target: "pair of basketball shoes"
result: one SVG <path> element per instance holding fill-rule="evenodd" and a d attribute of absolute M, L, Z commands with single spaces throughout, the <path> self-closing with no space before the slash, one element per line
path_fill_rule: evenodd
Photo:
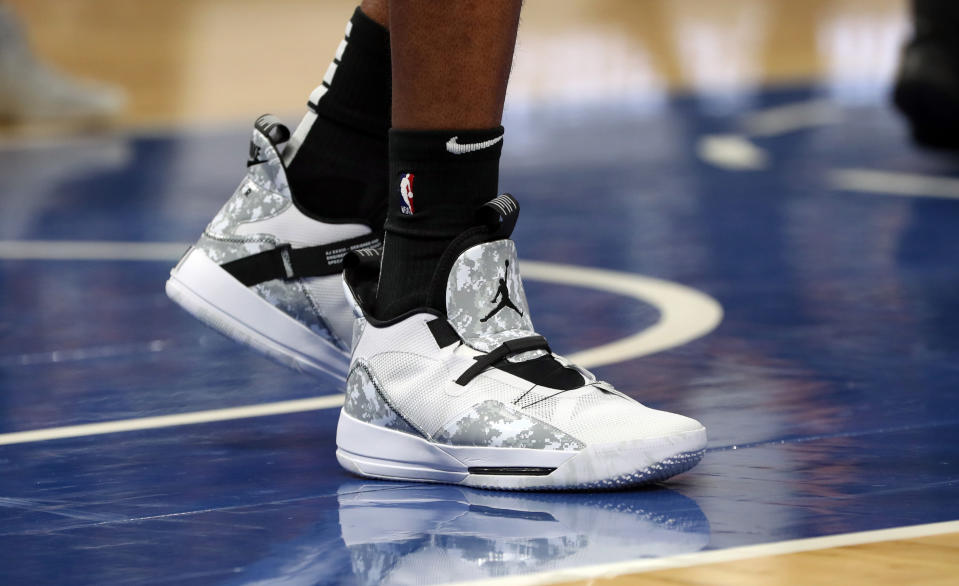
<path fill-rule="evenodd" d="M 664 479 L 691 468 L 703 457 L 707 433 L 699 422 L 679 415 L 650 409 L 551 351 L 546 340 L 534 332 L 511 235 L 520 208 L 513 196 L 502 194 L 477 210 L 476 225 L 454 240 L 441 259 L 431 289 L 446 311 L 423 307 L 391 320 L 377 319 L 374 307 L 380 263 L 379 227 L 319 221 L 300 209 L 286 179 L 283 155 L 291 133 L 269 114 L 258 119 L 253 130 L 248 171 L 237 190 L 171 272 L 166 294 L 192 314 L 229 336 L 299 370 L 345 378 L 345 399 L 337 428 L 337 459 L 345 469 L 366 477 L 449 483 L 497 489 L 583 489 L 627 487 Z"/>

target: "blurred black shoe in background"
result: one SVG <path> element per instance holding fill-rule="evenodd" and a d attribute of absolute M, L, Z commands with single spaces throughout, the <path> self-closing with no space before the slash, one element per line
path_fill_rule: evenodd
<path fill-rule="evenodd" d="M 959 149 L 959 0 L 912 0 L 912 13 L 915 30 L 914 35 L 904 49 L 893 94 L 894 103 L 909 120 L 914 140 L 922 146 L 944 149 Z"/>

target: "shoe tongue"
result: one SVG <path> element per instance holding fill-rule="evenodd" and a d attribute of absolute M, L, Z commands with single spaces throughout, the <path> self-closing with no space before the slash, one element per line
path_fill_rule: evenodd
<path fill-rule="evenodd" d="M 529 313 L 528 306 L 519 270 L 515 245 L 510 239 L 501 239 L 472 246 L 459 255 L 452 267 L 447 281 L 446 298 L 447 318 L 459 335 L 469 345 L 483 352 L 489 352 L 507 340 L 535 335 Z"/>
<path fill-rule="evenodd" d="M 269 187 L 287 198 L 291 197 L 284 164 L 280 152 L 280 146 L 290 138 L 290 131 L 274 115 L 266 114 L 256 120 L 250 141 L 249 156 L 247 163 L 248 172 L 258 183 Z"/>

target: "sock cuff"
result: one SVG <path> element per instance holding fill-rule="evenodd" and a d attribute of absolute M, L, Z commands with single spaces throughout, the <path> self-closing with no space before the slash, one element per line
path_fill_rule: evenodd
<path fill-rule="evenodd" d="M 447 162 L 451 163 L 485 161 L 498 161 L 502 150 L 504 134 L 504 126 L 498 126 L 490 129 L 411 130 L 391 129 L 389 133 L 390 158 L 394 161 L 399 161 L 405 164 L 425 162 L 432 163 Z"/>
<path fill-rule="evenodd" d="M 359 6 L 355 10 L 349 22 L 348 33 L 345 37 L 348 42 L 355 43 L 355 48 L 365 52 L 369 51 L 379 55 L 390 55 L 390 35 L 388 29 L 366 15 Z"/>
<path fill-rule="evenodd" d="M 317 115 L 375 137 L 385 137 L 391 123 L 391 67 L 390 38 L 388 30 L 368 17 L 357 7 L 345 30 L 344 38 L 338 47 L 335 55 L 324 76 L 321 87 L 313 93 L 319 95 L 315 102 L 311 100 L 308 105 Z"/>

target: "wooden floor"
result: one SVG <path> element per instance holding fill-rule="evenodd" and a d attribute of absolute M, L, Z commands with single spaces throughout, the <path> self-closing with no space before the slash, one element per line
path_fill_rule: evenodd
<path fill-rule="evenodd" d="M 959 570 L 959 535 L 947 535 L 831 549 L 692 568 L 659 572 L 642 577 L 650 583 L 675 584 L 729 584 L 752 585 L 780 583 L 835 584 L 955 584 Z M 625 577 L 618 583 L 627 584 L 630 578 Z"/>
<path fill-rule="evenodd" d="M 743 560 L 639 573 L 630 573 L 608 578 L 600 578 L 562 583 L 568 585 L 624 586 L 633 584 L 654 585 L 714 585 L 767 586 L 773 584 L 910 584 L 955 585 L 959 574 L 959 533 L 829 548 L 790 554 L 751 558 Z"/>
<path fill-rule="evenodd" d="M 890 79 L 907 24 L 905 2 L 900 0 L 527 0 L 508 107 L 514 108 L 591 89 L 653 96 L 668 91 L 717 92 L 749 85 L 765 85 L 812 79 L 874 82 Z M 118 126 L 213 125 L 247 121 L 268 109 L 294 118 L 325 70 L 354 2 L 305 0 L 87 0 L 79 3 L 60 0 L 14 0 L 39 54 L 69 73 L 116 83 L 128 91 L 130 102 Z M 955 584 L 959 578 L 959 534 L 953 533 L 650 572 L 576 582 L 580 584 L 773 584 L 839 583 L 854 584 Z"/>
<path fill-rule="evenodd" d="M 590 91 L 603 94 L 642 93 L 653 95 L 669 90 L 722 91 L 753 85 L 821 78 L 883 79 L 891 76 L 905 24 L 905 0 L 528 0 L 525 5 L 508 108 L 538 100 L 553 100 Z M 251 120 L 268 108 L 279 114 L 296 116 L 324 73 L 355 2 L 351 0 L 137 0 L 87 0 L 78 3 L 59 0 L 11 0 L 28 24 L 37 51 L 69 72 L 122 85 L 129 93 L 130 104 L 120 123 L 152 126 L 186 122 L 206 124 Z"/>

